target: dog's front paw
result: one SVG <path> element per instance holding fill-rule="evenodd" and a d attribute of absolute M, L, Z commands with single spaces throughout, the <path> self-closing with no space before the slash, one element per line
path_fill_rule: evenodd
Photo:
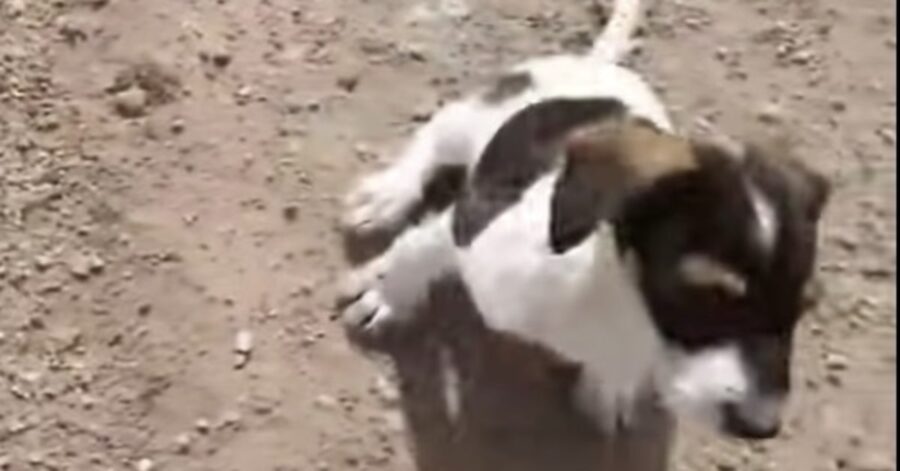
<path fill-rule="evenodd" d="M 341 315 L 343 325 L 350 338 L 363 345 L 376 345 L 384 343 L 388 334 L 399 326 L 403 317 L 399 315 L 385 300 L 381 292 L 376 289 L 369 289 L 361 294 L 357 299 L 346 306 Z"/>
<path fill-rule="evenodd" d="M 401 225 L 421 196 L 417 186 L 409 177 L 390 169 L 365 178 L 350 194 L 345 201 L 345 214 L 342 223 L 347 231 L 360 235 L 367 235 L 383 231 L 389 231 Z"/>

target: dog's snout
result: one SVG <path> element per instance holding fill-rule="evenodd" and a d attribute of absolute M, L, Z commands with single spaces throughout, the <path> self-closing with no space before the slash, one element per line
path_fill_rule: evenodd
<path fill-rule="evenodd" d="M 764 398 L 742 402 L 727 402 L 722 405 L 723 426 L 725 432 L 739 438 L 757 440 L 774 438 L 780 431 L 782 422 L 781 417 L 782 402 L 781 398 Z"/>

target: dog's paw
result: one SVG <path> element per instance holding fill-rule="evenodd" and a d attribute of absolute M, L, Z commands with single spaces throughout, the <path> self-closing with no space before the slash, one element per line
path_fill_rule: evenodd
<path fill-rule="evenodd" d="M 358 343 L 369 344 L 376 344 L 384 341 L 388 333 L 398 325 L 402 319 L 397 313 L 385 300 L 382 294 L 376 289 L 371 289 L 362 293 L 359 297 L 344 308 L 341 316 L 341 320 L 348 335 Z"/>
<path fill-rule="evenodd" d="M 347 231 L 360 235 L 367 235 L 382 231 L 388 231 L 401 225 L 404 219 L 419 200 L 421 196 L 416 182 L 394 170 L 388 170 L 365 178 L 349 195 L 345 201 L 345 209 L 342 224 Z"/>

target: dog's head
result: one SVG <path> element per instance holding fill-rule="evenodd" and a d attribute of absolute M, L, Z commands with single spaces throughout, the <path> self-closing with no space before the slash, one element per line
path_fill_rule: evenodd
<path fill-rule="evenodd" d="M 666 361 L 660 389 L 666 402 L 677 410 L 713 419 L 726 433 L 747 438 L 768 438 L 779 431 L 782 407 L 790 388 L 789 364 L 793 333 L 804 309 L 805 293 L 814 269 L 818 222 L 829 193 L 829 184 L 820 176 L 779 150 L 751 144 L 739 151 L 667 135 L 636 121 L 583 128 L 569 137 L 567 160 L 552 200 L 550 238 L 554 251 L 563 252 L 592 233 L 602 219 L 612 224 L 620 257 L 630 266 L 639 291 L 665 347 Z"/>

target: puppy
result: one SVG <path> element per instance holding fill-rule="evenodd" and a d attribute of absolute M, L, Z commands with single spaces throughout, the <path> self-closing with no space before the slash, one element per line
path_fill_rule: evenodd
<path fill-rule="evenodd" d="M 731 149 L 678 136 L 653 91 L 634 73 L 617 64 L 626 54 L 641 10 L 638 0 L 618 0 L 609 24 L 586 56 L 563 55 L 529 61 L 514 68 L 490 88 L 444 108 L 418 132 L 400 159 L 389 168 L 364 180 L 348 199 L 347 227 L 360 234 L 400 226 L 423 197 L 423 190 L 441 169 L 454 166 L 466 169 L 466 182 L 451 207 L 400 233 L 387 251 L 352 274 L 344 318 L 355 334 L 377 336 L 389 326 L 408 321 L 434 281 L 449 274 L 461 276 L 487 326 L 544 346 L 582 367 L 575 401 L 609 433 L 630 423 L 636 402 L 650 394 L 675 413 L 702 418 L 729 435 L 753 439 L 776 436 L 790 385 L 789 368 L 793 332 L 803 310 L 803 295 L 814 268 L 818 222 L 830 191 L 826 180 L 780 150 L 752 144 Z"/>

